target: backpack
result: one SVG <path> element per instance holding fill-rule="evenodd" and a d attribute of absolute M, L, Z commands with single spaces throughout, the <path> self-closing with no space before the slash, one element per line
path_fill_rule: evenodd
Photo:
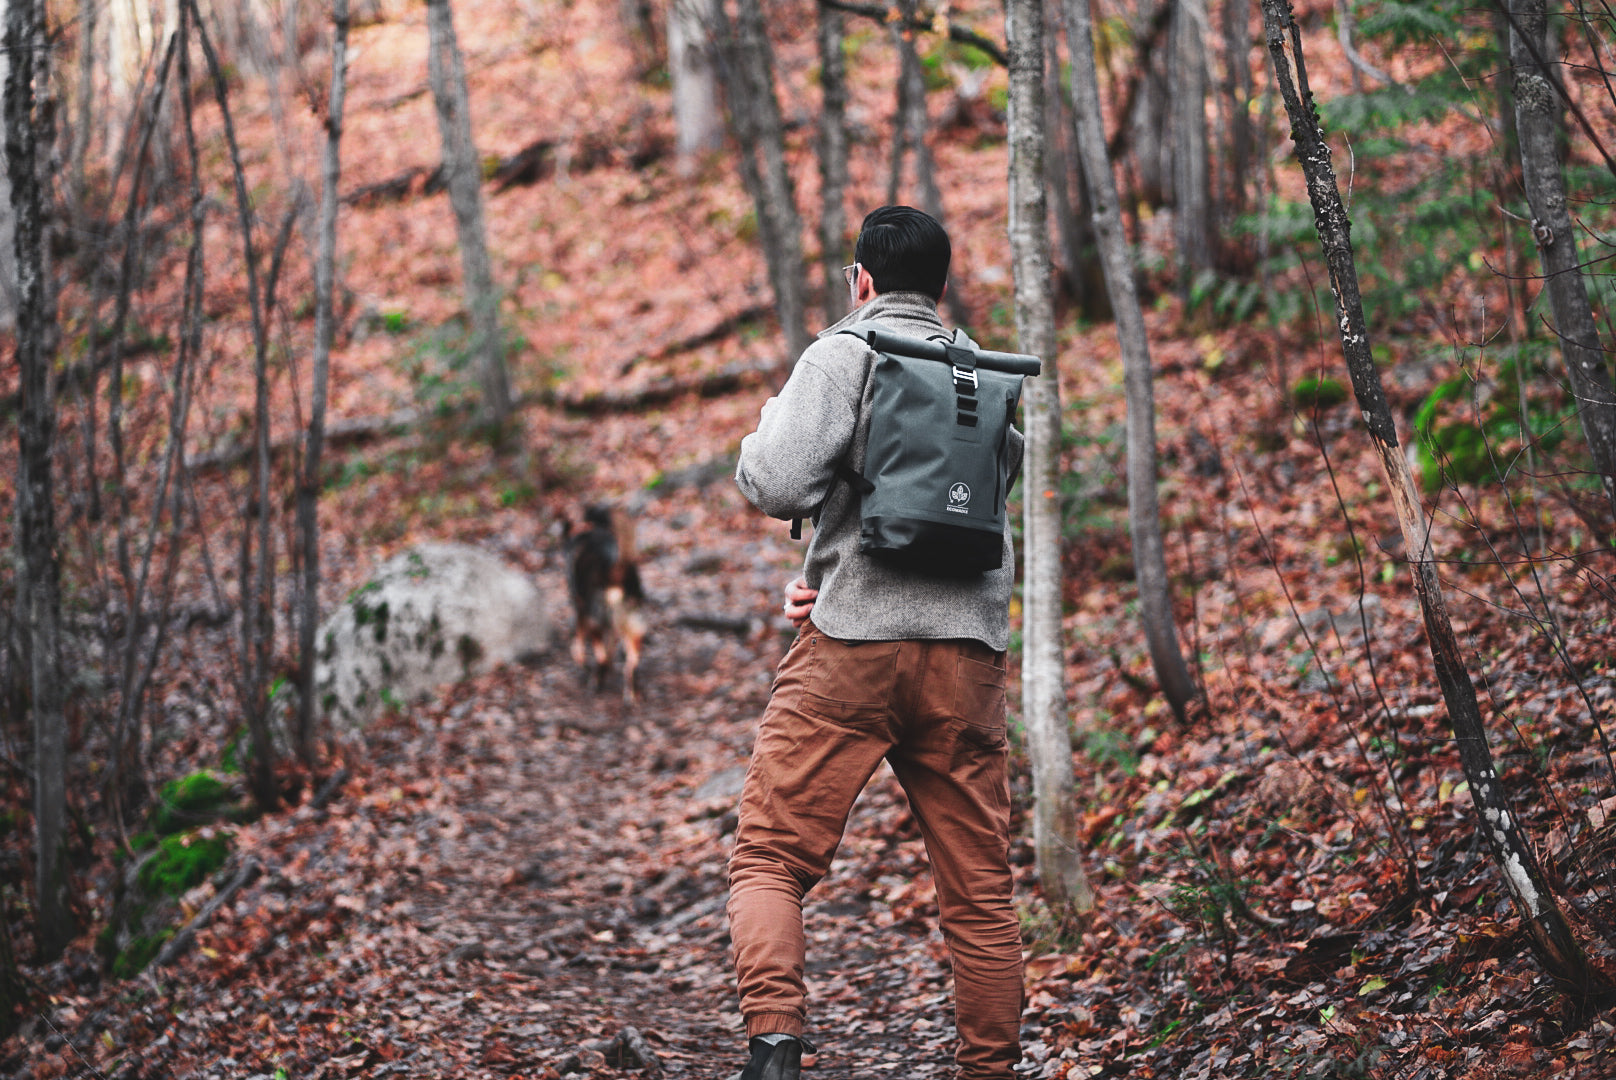
<path fill-rule="evenodd" d="M 1041 362 L 1037 357 L 981 350 L 957 329 L 952 340 L 918 340 L 872 326 L 841 331 L 864 340 L 877 355 L 871 370 L 871 412 L 867 450 L 862 473 L 840 463 L 835 471 L 861 495 L 861 553 L 933 576 L 966 577 L 1001 568 L 1011 465 L 1009 435 L 1025 376 L 1040 374 Z M 800 538 L 800 521 L 791 534 Z"/>

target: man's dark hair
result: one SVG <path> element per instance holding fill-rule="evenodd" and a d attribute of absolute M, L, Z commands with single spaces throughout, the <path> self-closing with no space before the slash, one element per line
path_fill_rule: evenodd
<path fill-rule="evenodd" d="M 883 206 L 870 212 L 863 221 L 855 249 L 855 261 L 871 275 L 876 293 L 919 292 L 940 301 L 947 280 L 951 258 L 951 245 L 946 231 L 936 219 L 917 209 L 906 206 Z"/>

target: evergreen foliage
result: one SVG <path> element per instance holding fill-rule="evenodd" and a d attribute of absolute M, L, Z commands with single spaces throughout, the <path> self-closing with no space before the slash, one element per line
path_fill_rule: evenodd
<path fill-rule="evenodd" d="M 1320 115 L 1344 175 L 1366 311 L 1373 330 L 1406 332 L 1415 322 L 1440 321 L 1464 291 L 1473 294 L 1490 269 L 1474 256 L 1499 246 L 1502 228 L 1513 229 L 1516 249 L 1529 248 L 1532 239 L 1523 225 L 1502 217 L 1495 208 L 1494 178 L 1506 167 L 1505 149 L 1496 138 L 1474 141 L 1474 154 L 1431 145 L 1435 126 L 1461 112 L 1470 122 L 1496 127 L 1497 100 L 1490 89 L 1508 60 L 1502 55 L 1486 9 L 1448 0 L 1425 3 L 1359 4 L 1358 45 L 1378 55 L 1413 52 L 1442 55 L 1416 83 L 1381 85 L 1368 78 L 1362 92 L 1329 96 L 1318 101 Z M 1333 309 L 1322 274 L 1310 275 L 1316 296 L 1294 295 L 1310 278 L 1300 271 L 1302 254 L 1312 249 L 1312 216 L 1308 203 L 1276 201 L 1239 224 L 1244 233 L 1265 235 L 1272 256 L 1266 271 L 1281 291 L 1269 297 L 1270 316 L 1282 323 Z"/>
<path fill-rule="evenodd" d="M 1519 466 L 1528 441 L 1544 452 L 1557 451 L 1575 425 L 1574 410 L 1541 368 L 1547 359 L 1545 344 L 1537 343 L 1517 349 L 1500 351 L 1496 377 L 1487 378 L 1469 370 L 1442 381 L 1427 396 L 1415 415 L 1416 450 L 1421 471 L 1421 484 L 1429 494 L 1445 483 L 1507 482 Z"/>

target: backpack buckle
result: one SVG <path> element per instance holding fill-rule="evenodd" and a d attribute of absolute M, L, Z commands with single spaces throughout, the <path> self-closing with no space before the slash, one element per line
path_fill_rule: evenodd
<path fill-rule="evenodd" d="M 977 373 L 973 368 L 963 368 L 957 365 L 952 368 L 956 390 L 965 385 L 969 385 L 973 394 L 979 387 Z"/>

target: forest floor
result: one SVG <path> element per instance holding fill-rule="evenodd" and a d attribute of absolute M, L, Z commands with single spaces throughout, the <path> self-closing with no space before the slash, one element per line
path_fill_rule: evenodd
<path fill-rule="evenodd" d="M 188 914 L 255 867 L 174 964 L 117 980 L 93 949 L 121 873 L 98 782 L 74 789 L 85 934 L 58 964 L 29 965 L 31 1011 L 0 1049 L 0 1078 L 626 1077 L 625 1045 L 649 1047 L 666 1076 L 731 1077 L 745 1052 L 726 957 L 724 862 L 753 727 L 790 634 L 776 612 L 802 553 L 729 482 L 735 449 L 782 373 L 752 212 L 724 154 L 682 172 L 671 160 L 666 91 L 637 76 L 612 3 L 463 5 L 460 15 L 482 152 L 505 161 L 549 134 L 565 149 L 542 176 L 488 192 L 488 219 L 523 409 L 513 441 L 498 454 L 441 408 L 471 396 L 460 340 L 458 255 L 447 201 L 418 182 L 435 161 L 420 6 L 390 2 L 356 32 L 345 190 L 415 180 L 344 209 L 334 418 L 439 417 L 331 448 L 322 516 L 327 611 L 398 551 L 425 539 L 474 542 L 531 573 L 567 631 L 557 519 L 599 499 L 635 509 L 652 620 L 640 707 L 582 690 L 564 650 L 463 683 L 339 746 L 314 778 L 289 776 L 286 809 L 230 824 L 232 861 L 184 898 Z M 1141 638 L 1126 518 L 1120 357 L 1110 328 L 1063 316 L 1058 378 L 1067 413 L 1064 465 L 1067 666 L 1084 859 L 1100 903 L 1088 921 L 1059 924 L 1038 899 L 1024 817 L 1031 800 L 1025 760 L 1013 759 L 1014 851 L 1028 960 L 1025 1072 L 1048 1078 L 1399 1080 L 1608 1079 L 1616 1074 L 1616 1009 L 1565 994 L 1541 972 L 1478 832 L 1378 467 L 1349 403 L 1295 406 L 1295 381 L 1341 367 L 1329 337 L 1256 319 L 1238 325 L 1149 293 L 1162 501 L 1180 635 L 1206 700 L 1182 722 L 1161 701 Z M 1551 477 L 1509 490 L 1446 487 L 1430 495 L 1444 581 L 1489 717 L 1502 781 L 1592 943 L 1616 939 L 1616 787 L 1603 733 L 1616 706 L 1610 555 Z M 921 840 L 893 778 L 884 769 L 859 801 L 834 873 L 809 897 L 812 1066 L 818 1080 L 950 1076 L 949 975 Z M 938 91 L 936 149 L 956 249 L 953 316 L 994 347 L 1014 347 L 1004 213 L 1005 133 L 986 96 Z M 154 781 L 220 766 L 235 732 L 224 627 L 187 632 L 151 692 Z M 210 214 L 210 368 L 198 392 L 196 450 L 228 445 L 250 413 L 250 336 L 228 212 Z M 245 92 L 237 118 L 266 231 L 318 160 L 320 51 L 311 51 L 291 108 Z M 1405 419 L 1493 330 L 1486 297 L 1379 341 L 1392 405 Z M 892 61 L 882 32 L 854 28 L 853 201 L 872 205 L 885 183 Z M 147 355 L 128 371 L 132 462 L 160 462 L 163 365 Z M 203 471 L 196 490 L 223 568 L 246 489 L 228 470 Z M 778 7 L 782 85 L 812 85 L 812 6 Z M 23 881 L 27 785 L 8 770 L 0 867 Z M 179 274 L 154 273 L 133 314 L 154 342 L 174 310 Z M 814 205 L 810 104 L 786 102 L 803 206 Z M 287 356 L 305 356 L 310 320 L 303 303 L 279 323 Z M 274 385 L 277 434 L 295 427 L 294 364 Z M 294 243 L 282 295 L 307 297 L 308 270 Z M 68 516 L 71 550 L 92 563 L 91 524 Z M 1147 262 L 1170 220 L 1135 222 Z M 73 775 L 96 777 L 93 723 Z M 991 29 L 993 4 L 953 9 Z M 180 589 L 203 595 L 202 573 L 187 566 Z M 209 190 L 230 190 L 221 158 Z"/>
<path fill-rule="evenodd" d="M 582 689 L 565 650 L 455 686 L 439 700 L 394 714 L 329 763 L 340 783 L 316 799 L 312 781 L 285 811 L 235 826 L 232 863 L 186 898 L 192 912 L 249 861 L 261 871 L 211 918 L 185 956 L 126 981 L 105 978 L 87 937 L 61 963 L 34 971 L 39 1009 L 0 1051 L 0 1075 L 15 1077 L 222 1078 L 673 1076 L 728 1078 L 739 1068 L 743 1043 L 726 956 L 724 860 L 753 727 L 790 631 L 772 611 L 799 554 L 783 528 L 744 507 L 723 457 L 635 499 L 653 622 L 639 707 Z M 1536 969 L 1473 829 L 1449 741 L 1425 708 L 1404 719 L 1402 777 L 1410 808 L 1387 842 L 1348 730 L 1324 707 L 1224 710 L 1180 726 L 1104 655 L 1074 663 L 1079 688 L 1118 710 L 1076 759 L 1099 912 L 1083 926 L 1054 927 L 1038 902 L 1025 835 L 1026 764 L 1015 763 L 1017 869 L 1028 954 L 1027 1072 L 1038 1077 L 1607 1078 L 1616 1064 L 1616 1013 L 1575 1007 Z M 951 1076 L 950 981 L 922 844 L 894 779 L 883 769 L 856 807 L 835 871 L 809 899 L 812 1077 Z M 502 550 L 563 604 L 560 545 L 541 523 L 570 508 L 560 497 L 516 534 L 467 518 L 448 531 Z M 529 420 L 535 445 L 617 439 L 609 424 L 551 413 Z M 692 399 L 670 407 L 665 421 L 744 417 L 758 397 L 746 392 L 730 408 Z M 649 1073 L 620 1056 L 628 1028 L 657 1057 Z M 1085 689 L 1084 673 L 1107 669 L 1104 690 Z M 114 868 L 90 871 L 104 897 Z M 716 613 L 737 629 L 702 627 Z"/>

